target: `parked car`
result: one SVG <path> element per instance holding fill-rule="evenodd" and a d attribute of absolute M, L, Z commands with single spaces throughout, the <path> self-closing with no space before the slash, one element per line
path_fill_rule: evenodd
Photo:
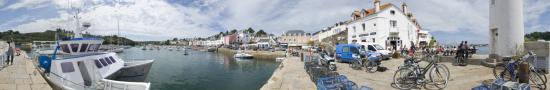
<path fill-rule="evenodd" d="M 361 46 L 356 44 L 340 44 L 336 46 L 336 51 L 335 49 L 336 55 L 336 60 L 339 62 L 351 62 L 355 60 L 357 60 L 361 58 L 361 52 L 365 52 L 365 49 L 361 49 Z"/>
<path fill-rule="evenodd" d="M 366 49 L 370 51 L 372 51 L 379 52 L 384 60 L 390 59 L 390 58 L 392 54 L 392 53 L 391 51 L 384 48 L 380 45 L 378 44 L 370 44 L 368 45 L 367 45 Z"/>

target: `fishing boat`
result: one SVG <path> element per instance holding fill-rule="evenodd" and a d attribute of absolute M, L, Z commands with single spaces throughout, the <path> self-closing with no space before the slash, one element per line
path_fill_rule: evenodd
<path fill-rule="evenodd" d="M 115 52 L 106 52 L 99 50 L 104 40 L 96 38 L 83 38 L 81 32 L 92 25 L 89 23 L 83 23 L 81 28 L 77 11 L 75 18 L 77 23 L 77 27 L 74 31 L 74 38 L 61 40 L 57 41 L 53 54 L 40 54 L 36 60 L 40 67 L 38 70 L 54 90 L 149 90 L 150 86 L 150 82 L 144 82 L 154 61 L 155 60 L 133 60 L 130 62 L 125 61 L 118 57 Z M 66 54 L 60 55 L 61 52 Z"/>
<path fill-rule="evenodd" d="M 148 90 L 151 84 L 144 81 L 154 60 L 145 60 L 130 62 L 126 62 L 120 58 L 113 52 L 100 52 L 99 48 L 104 40 L 92 38 L 74 38 L 74 39 L 63 41 L 59 41 L 56 50 L 53 55 L 42 55 L 38 56 L 38 60 L 42 69 L 39 70 L 46 80 L 56 89 L 73 90 L 99 89 L 110 90 Z M 132 81 L 117 81 L 121 78 L 128 79 Z M 57 52 L 69 53 L 66 55 L 57 55 Z"/>

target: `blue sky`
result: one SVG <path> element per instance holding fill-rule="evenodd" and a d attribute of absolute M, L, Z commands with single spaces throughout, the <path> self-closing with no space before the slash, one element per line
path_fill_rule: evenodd
<path fill-rule="evenodd" d="M 92 23 L 92 27 L 86 32 L 102 35 L 117 35 L 117 21 L 119 22 L 121 34 L 135 40 L 163 40 L 176 37 L 180 38 L 193 37 L 205 37 L 223 31 L 231 29 L 244 29 L 250 27 L 264 30 L 270 33 L 279 34 L 287 30 L 300 29 L 309 32 L 314 32 L 332 25 L 337 22 L 352 19 L 348 16 L 355 10 L 374 7 L 371 0 L 256 0 L 0 0 L 0 31 L 15 30 L 22 32 L 37 32 L 55 28 L 61 28 L 74 29 L 75 22 L 73 16 L 76 8 L 81 9 L 81 21 Z M 489 0 L 380 0 L 384 3 L 392 3 L 399 6 L 405 1 L 423 28 L 429 31 L 441 42 L 450 43 L 463 40 L 480 43 L 486 42 L 488 35 Z M 526 32 L 541 31 L 550 31 L 550 0 L 524 0 L 524 19 Z"/>

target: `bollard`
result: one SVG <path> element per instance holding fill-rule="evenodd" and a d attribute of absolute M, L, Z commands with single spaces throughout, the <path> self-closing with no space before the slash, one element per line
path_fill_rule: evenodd
<path fill-rule="evenodd" d="M 304 57 L 303 53 L 300 53 L 300 58 L 302 59 L 299 59 L 303 62 L 304 61 Z"/>
<path fill-rule="evenodd" d="M 530 71 L 529 68 L 529 64 L 525 62 L 521 63 L 519 65 L 518 75 L 519 79 L 518 78 L 519 82 L 520 83 L 529 83 L 529 75 Z"/>

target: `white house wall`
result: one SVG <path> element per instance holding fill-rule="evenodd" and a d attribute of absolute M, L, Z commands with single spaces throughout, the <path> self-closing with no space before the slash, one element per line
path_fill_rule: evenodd
<path fill-rule="evenodd" d="M 389 48 L 386 44 L 386 40 L 390 37 L 390 31 L 395 31 L 399 33 L 398 36 L 401 40 L 401 45 L 398 45 L 398 48 L 405 46 L 409 47 L 411 41 L 416 44 L 418 44 L 418 37 L 417 39 L 418 34 L 417 30 L 418 28 L 400 9 L 394 6 L 391 6 L 375 14 L 370 15 L 354 22 L 347 24 L 348 32 L 348 43 L 352 43 L 353 40 L 357 40 L 357 43 L 364 45 L 372 43 L 380 44 L 381 46 Z M 362 34 L 369 34 L 366 38 L 367 42 L 362 42 L 362 38 L 358 36 Z M 395 28 L 390 26 L 390 20 L 396 20 L 397 24 Z M 391 15 L 390 10 L 395 10 L 395 15 Z M 362 24 L 365 23 L 365 30 L 362 30 Z M 373 32 L 376 32 L 376 35 L 369 35 Z M 357 36 L 354 39 L 353 36 Z M 356 27 L 354 31 L 354 27 Z M 373 25 L 376 24 L 376 26 Z M 374 38 L 374 43 L 373 41 Z"/>

